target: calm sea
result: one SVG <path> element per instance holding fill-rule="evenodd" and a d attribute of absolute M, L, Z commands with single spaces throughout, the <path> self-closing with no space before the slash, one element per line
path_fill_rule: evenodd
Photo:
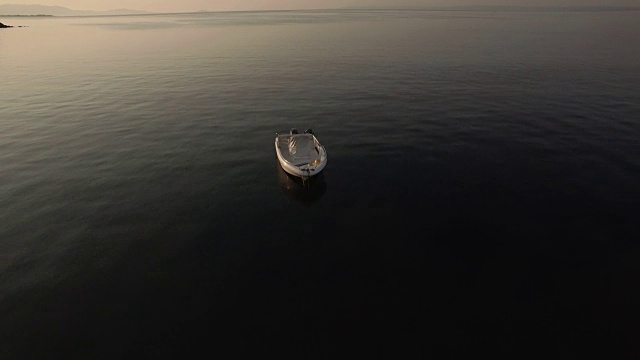
<path fill-rule="evenodd" d="M 341 10 L 337 11 L 208 13 L 107 17 L 2 18 L 2 23 L 17 26 L 0 32 L 0 359 L 104 359 L 207 356 L 224 359 L 247 358 L 252 354 L 310 359 L 429 356 L 500 355 L 571 359 L 585 353 L 638 359 L 637 295 L 640 247 L 640 12 L 466 12 Z M 278 166 L 273 145 L 275 133 L 311 127 L 328 151 L 325 171 L 307 185 L 287 176 Z"/>

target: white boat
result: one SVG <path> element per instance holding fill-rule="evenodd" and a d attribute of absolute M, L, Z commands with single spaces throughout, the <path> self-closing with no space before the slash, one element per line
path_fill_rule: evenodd
<path fill-rule="evenodd" d="M 292 175 L 305 179 L 318 174 L 323 170 L 327 162 L 327 154 L 325 148 L 320 143 L 310 128 L 301 134 L 293 127 L 288 134 L 280 134 L 276 133 L 275 144 L 275 148 L 278 160 L 284 171 Z"/>

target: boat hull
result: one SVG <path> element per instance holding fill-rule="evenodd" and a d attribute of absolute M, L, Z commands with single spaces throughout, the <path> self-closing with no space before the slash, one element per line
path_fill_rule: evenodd
<path fill-rule="evenodd" d="M 326 151 L 316 138 L 312 136 L 314 147 L 313 155 L 300 162 L 294 162 L 289 153 L 288 155 L 287 145 L 295 135 L 277 135 L 275 141 L 275 148 L 278 160 L 280 165 L 285 172 L 291 175 L 303 178 L 306 178 L 314 176 L 320 173 L 326 165 L 327 161 Z"/>
<path fill-rule="evenodd" d="M 311 167 L 302 169 L 284 161 L 279 159 L 280 164 L 284 171 L 292 175 L 300 177 L 308 177 L 316 175 L 320 173 L 324 168 L 326 164 L 326 161 L 320 163 L 316 166 Z"/>

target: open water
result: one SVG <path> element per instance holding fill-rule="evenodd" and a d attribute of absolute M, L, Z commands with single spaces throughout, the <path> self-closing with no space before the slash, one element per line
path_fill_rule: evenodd
<path fill-rule="evenodd" d="M 338 11 L 209 13 L 107 17 L 7 18 L 1 22 L 18 27 L 0 31 L 0 359 L 100 359 L 174 357 L 248 358 L 251 354 L 302 359 L 429 356 L 460 358 L 479 355 L 571 359 L 586 354 L 638 359 L 637 295 L 640 242 L 640 12 L 493 12 L 342 10 Z M 273 144 L 275 132 L 312 128 L 329 153 L 325 171 L 306 186 L 279 170 Z"/>

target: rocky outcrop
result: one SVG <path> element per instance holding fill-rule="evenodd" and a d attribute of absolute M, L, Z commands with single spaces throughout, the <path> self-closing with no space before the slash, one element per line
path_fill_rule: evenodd
<path fill-rule="evenodd" d="M 10 28 L 13 26 L 6 25 L 0 22 L 0 28 Z"/>

